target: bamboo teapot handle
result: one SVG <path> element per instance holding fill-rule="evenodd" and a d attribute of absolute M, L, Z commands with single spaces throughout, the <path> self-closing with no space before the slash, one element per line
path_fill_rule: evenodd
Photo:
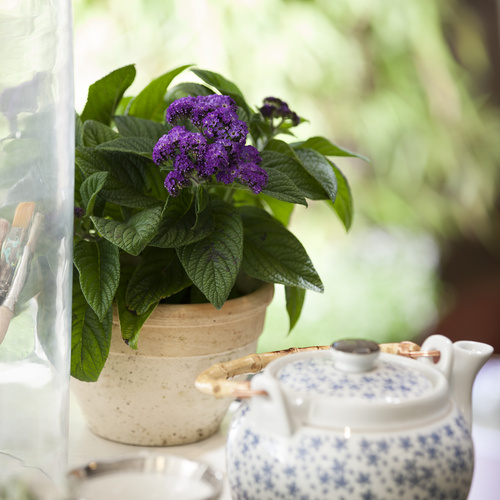
<path fill-rule="evenodd" d="M 330 349 L 331 345 L 295 348 L 259 354 L 253 354 L 238 359 L 216 364 L 199 374 L 195 382 L 196 388 L 203 393 L 219 398 L 225 397 L 246 398 L 265 393 L 251 389 L 249 380 L 237 381 L 230 379 L 236 376 L 246 374 L 254 374 L 263 370 L 271 361 L 289 354 L 295 353 Z M 379 344 L 380 351 L 412 358 L 421 357 L 439 357 L 439 351 L 421 351 L 420 346 L 412 342 L 404 342 Z"/>

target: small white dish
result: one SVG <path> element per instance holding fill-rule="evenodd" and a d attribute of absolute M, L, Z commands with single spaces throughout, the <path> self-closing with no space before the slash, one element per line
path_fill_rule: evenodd
<path fill-rule="evenodd" d="M 215 500 L 219 498 L 222 490 L 223 480 L 222 473 L 214 470 L 209 465 L 172 455 L 147 452 L 141 452 L 136 454 L 105 461 L 93 461 L 82 467 L 73 469 L 69 473 L 69 480 L 72 500 Z"/>

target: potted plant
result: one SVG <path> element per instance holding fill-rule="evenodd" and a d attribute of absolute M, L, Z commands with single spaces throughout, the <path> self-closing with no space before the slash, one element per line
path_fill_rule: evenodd
<path fill-rule="evenodd" d="M 151 364 L 161 350 L 172 359 L 180 342 L 186 344 L 182 366 L 191 366 L 198 355 L 206 368 L 215 362 L 212 351 L 198 346 L 215 342 L 220 333 L 205 333 L 224 311 L 234 316 L 241 304 L 248 304 L 248 297 L 259 297 L 260 319 L 245 319 L 257 333 L 237 346 L 229 344 L 236 327 L 230 323 L 217 349 L 227 357 L 252 353 L 262 328 L 264 311 L 272 296 L 272 284 L 284 285 L 291 330 L 300 316 L 306 290 L 323 291 L 323 285 L 304 247 L 287 228 L 295 204 L 307 205 L 307 200 L 325 200 L 349 229 L 353 212 L 351 195 L 347 180 L 329 156 L 358 156 L 319 136 L 298 142 L 278 138 L 293 139 L 293 129 L 305 121 L 278 98 L 267 97 L 260 108 L 251 108 L 237 86 L 215 72 L 190 68 L 202 83 L 181 83 L 171 87 L 172 80 L 189 66 L 178 67 L 154 80 L 134 98 L 123 96 L 135 78 L 135 66 L 120 68 L 90 86 L 86 105 L 77 120 L 75 184 L 75 217 L 72 352 L 72 376 L 84 382 L 77 384 L 81 401 L 95 398 L 86 391 L 122 388 L 125 394 L 138 388 L 137 379 L 149 377 L 147 387 L 158 383 L 160 394 L 140 403 L 148 415 L 172 384 L 173 373 L 158 377 Z M 186 330 L 182 334 L 153 332 L 153 347 L 146 347 L 146 325 L 155 321 L 154 330 L 163 325 L 173 328 L 179 317 L 194 317 L 196 309 L 204 324 L 197 323 L 189 329 L 198 333 L 198 338 L 186 341 Z M 133 436 L 121 438 L 91 426 L 94 431 L 108 438 L 143 444 L 174 444 L 185 431 L 178 431 L 176 437 L 137 442 Z M 99 422 L 112 411 L 102 406 L 112 398 L 103 392 L 93 419 Z M 194 383 L 181 366 L 172 370 L 184 376 L 186 386 L 176 392 L 185 392 Z M 133 368 L 111 365 L 110 346 L 119 361 L 133 362 Z M 142 350 L 148 364 L 138 377 L 137 359 Z M 113 371 L 121 372 L 121 382 L 110 382 L 107 377 Z M 133 419 L 139 418 L 134 410 L 124 425 L 134 429 Z M 211 428 L 214 432 L 226 408 L 221 409 Z M 208 435 L 195 424 L 198 439 Z M 110 426 L 115 429 L 117 417 L 112 415 Z M 170 401 L 169 408 L 181 405 Z M 153 432 L 142 428 L 141 435 Z M 119 404 L 122 417 L 125 409 Z"/>

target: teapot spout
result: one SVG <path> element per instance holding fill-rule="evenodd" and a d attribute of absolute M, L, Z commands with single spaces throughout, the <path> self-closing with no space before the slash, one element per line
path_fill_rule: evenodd
<path fill-rule="evenodd" d="M 493 352 L 493 347 L 487 344 L 474 341 L 458 341 L 453 344 L 453 364 L 450 383 L 451 387 L 451 396 L 456 405 L 460 408 L 467 422 L 470 430 L 472 428 L 472 389 L 475 378 L 477 374 Z"/>

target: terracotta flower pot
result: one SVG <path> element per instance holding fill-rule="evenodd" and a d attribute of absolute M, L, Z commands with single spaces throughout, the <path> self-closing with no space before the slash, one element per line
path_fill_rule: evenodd
<path fill-rule="evenodd" d="M 110 354 L 98 381 L 92 384 L 72 379 L 72 389 L 76 396 L 90 429 L 99 436 L 123 443 L 147 446 L 163 446 L 184 444 L 197 441 L 208 437 L 216 432 L 230 402 L 225 399 L 217 400 L 196 390 L 193 383 L 198 374 L 215 363 L 228 361 L 254 352 L 263 327 L 266 309 L 273 297 L 274 288 L 272 284 L 265 284 L 256 291 L 246 296 L 227 301 L 219 311 L 210 304 L 159 305 L 140 331 L 138 350 L 134 351 L 123 342 L 119 328 L 118 319 L 114 320 Z"/>

